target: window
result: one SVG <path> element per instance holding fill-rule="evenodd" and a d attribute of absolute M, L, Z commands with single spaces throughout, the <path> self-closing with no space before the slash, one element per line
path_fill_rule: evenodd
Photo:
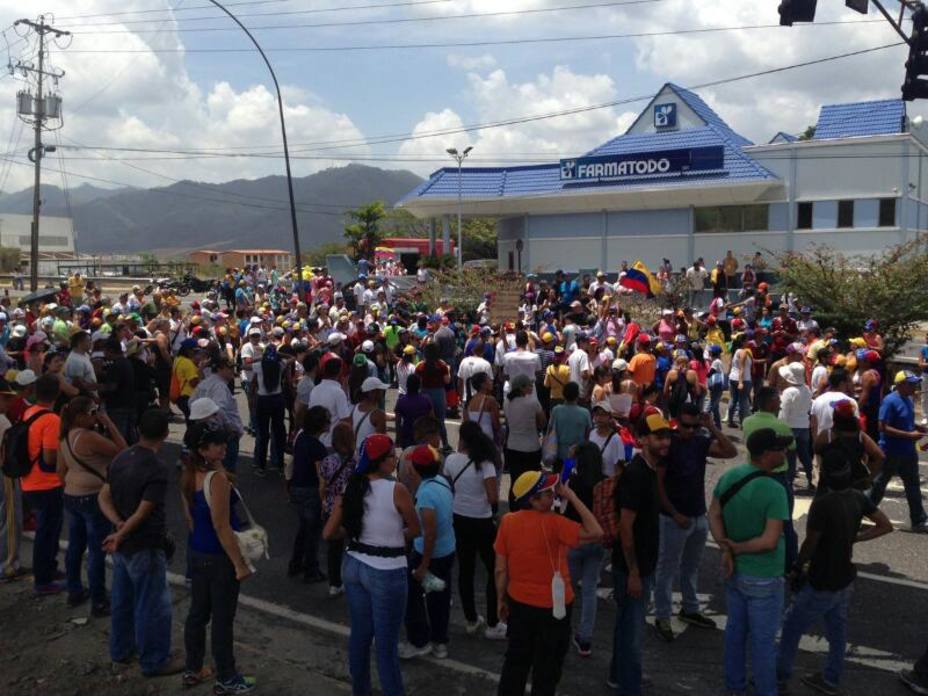
<path fill-rule="evenodd" d="M 813 225 L 813 202 L 802 202 L 798 204 L 796 229 L 812 229 Z"/>
<path fill-rule="evenodd" d="M 885 198 L 879 200 L 879 209 L 878 226 L 883 227 L 892 227 L 896 226 L 896 198 Z"/>
<path fill-rule="evenodd" d="M 768 224 L 768 205 L 762 204 L 760 205 L 712 207 L 706 208 L 695 208 L 694 213 L 694 232 L 699 233 L 723 233 L 767 230 Z"/>
<path fill-rule="evenodd" d="M 854 226 L 854 200 L 842 200 L 838 202 L 838 209 L 837 228 L 850 228 Z"/>

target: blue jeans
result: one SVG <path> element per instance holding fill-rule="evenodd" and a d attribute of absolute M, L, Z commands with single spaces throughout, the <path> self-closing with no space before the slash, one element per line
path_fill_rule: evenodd
<path fill-rule="evenodd" d="M 112 577 L 110 653 L 113 661 L 123 662 L 138 652 L 141 671 L 147 675 L 154 674 L 166 664 L 170 657 L 172 612 L 171 592 L 167 582 L 165 553 L 160 549 L 144 549 L 128 555 L 117 552 L 113 556 L 113 573 Z"/>
<path fill-rule="evenodd" d="M 429 398 L 432 404 L 434 413 L 432 414 L 439 420 L 440 433 L 441 439 L 444 446 L 448 446 L 449 442 L 445 422 L 447 405 L 445 388 L 436 388 L 422 389 L 421 392 Z"/>
<path fill-rule="evenodd" d="M 628 576 L 624 571 L 614 568 L 614 595 L 617 607 L 612 660 L 610 668 L 613 680 L 619 685 L 617 693 L 623 696 L 641 696 L 641 647 L 646 615 L 654 582 L 654 574 L 641 578 L 642 593 L 640 598 L 636 599 L 627 594 L 627 586 Z"/>
<path fill-rule="evenodd" d="M 788 681 L 792 675 L 794 662 L 800 640 L 804 633 L 820 618 L 824 618 L 825 636 L 830 646 L 823 674 L 825 681 L 834 686 L 838 685 L 842 676 L 846 646 L 848 608 L 853 584 L 837 592 L 817 591 L 807 582 L 793 599 L 784 619 L 777 659 L 777 678 L 782 681 Z"/>
<path fill-rule="evenodd" d="M 580 596 L 582 605 L 579 625 L 576 634 L 580 642 L 590 642 L 592 638 L 596 619 L 598 597 L 596 593 L 605 550 L 601 544 L 594 543 L 582 545 L 568 551 L 567 557 L 570 576 L 575 594 Z"/>
<path fill-rule="evenodd" d="M 102 548 L 103 541 L 111 529 L 111 525 L 100 510 L 96 494 L 80 496 L 64 495 L 64 507 L 68 514 L 68 537 L 69 543 L 65 559 L 65 567 L 67 579 L 67 589 L 69 594 L 79 594 L 83 589 L 81 574 L 82 559 L 86 548 L 88 557 L 87 576 L 92 602 L 97 605 L 106 601 L 105 574 L 105 554 Z"/>
<path fill-rule="evenodd" d="M 57 569 L 57 557 L 59 549 L 59 539 L 63 523 L 63 489 L 60 487 L 48 490 L 23 492 L 23 501 L 35 515 L 37 524 L 33 546 L 33 570 L 35 587 L 41 587 L 52 583 Z"/>
<path fill-rule="evenodd" d="M 778 696 L 775 643 L 777 631 L 780 625 L 784 599 L 784 581 L 782 576 L 773 578 L 747 576 L 736 572 L 726 583 L 726 598 L 728 617 L 725 633 L 725 652 L 724 656 L 726 688 L 733 694 L 745 695 L 748 682 L 746 668 L 747 643 L 750 638 L 753 678 L 756 696 Z"/>
<path fill-rule="evenodd" d="M 739 411 L 739 422 L 742 423 L 747 417 L 751 415 L 751 409 L 750 396 L 752 392 L 752 383 L 749 381 L 736 382 L 738 381 L 729 381 L 730 393 L 730 400 L 727 420 L 730 425 L 733 424 L 735 411 Z"/>
<path fill-rule="evenodd" d="M 279 470 L 283 470 L 283 457 L 286 445 L 285 406 L 284 398 L 282 394 L 277 395 L 257 396 L 256 408 L 257 428 L 254 462 L 259 469 L 265 469 L 269 442 L 271 446 L 272 465 Z"/>
<path fill-rule="evenodd" d="M 690 518 L 690 526 L 683 530 L 670 516 L 661 514 L 658 564 L 656 569 L 654 594 L 655 614 L 657 619 L 670 619 L 672 607 L 672 591 L 674 578 L 678 575 L 682 599 L 682 610 L 687 613 L 698 613 L 700 608 L 697 593 L 698 576 L 701 558 L 708 534 L 708 523 L 705 515 Z"/>
<path fill-rule="evenodd" d="M 873 504 L 878 505 L 884 496 L 886 487 L 891 479 L 898 474 L 902 480 L 909 509 L 910 519 L 913 526 L 928 520 L 924 507 L 920 487 L 917 454 L 907 455 L 888 455 L 879 473 L 875 478 L 868 494 Z"/>
<path fill-rule="evenodd" d="M 808 483 L 811 484 L 813 479 L 813 469 L 811 451 L 811 436 L 809 428 L 792 428 L 792 432 L 795 439 L 795 449 L 787 451 L 787 457 L 790 475 L 788 481 L 791 487 L 797 473 L 797 459 L 802 464 Z"/>
<path fill-rule="evenodd" d="M 723 387 L 720 386 L 709 390 L 709 402 L 708 411 L 711 415 L 715 423 L 716 427 L 721 428 L 721 423 L 720 404 L 724 391 Z"/>
<path fill-rule="evenodd" d="M 349 667 L 352 680 L 352 693 L 356 696 L 368 696 L 372 693 L 370 669 L 371 644 L 376 638 L 376 655 L 382 693 L 386 696 L 401 696 L 405 694 L 398 654 L 398 643 L 406 607 L 408 569 L 378 570 L 346 553 L 343 564 L 342 573 L 349 608 L 351 629 L 349 639 Z"/>

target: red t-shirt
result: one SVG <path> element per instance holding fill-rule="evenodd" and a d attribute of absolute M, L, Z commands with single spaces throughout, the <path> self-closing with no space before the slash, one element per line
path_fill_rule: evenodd
<path fill-rule="evenodd" d="M 450 374 L 450 370 L 444 361 L 439 360 L 431 364 L 425 361 L 421 362 L 416 367 L 415 373 L 421 378 L 421 389 L 443 389 L 445 385 L 444 377 Z"/>

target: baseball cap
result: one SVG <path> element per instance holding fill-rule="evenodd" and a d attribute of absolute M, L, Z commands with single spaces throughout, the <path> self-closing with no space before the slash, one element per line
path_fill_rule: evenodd
<path fill-rule="evenodd" d="M 611 405 L 608 400 L 603 400 L 592 405 L 592 411 L 594 412 L 598 409 L 603 411 L 609 414 L 613 414 L 614 412 Z"/>
<path fill-rule="evenodd" d="M 616 358 L 612 363 L 612 370 L 619 371 L 619 372 L 624 371 L 628 369 L 628 365 L 627 361 L 621 358 Z"/>
<path fill-rule="evenodd" d="M 361 367 L 366 366 L 368 361 L 366 357 L 363 354 L 359 353 L 354 356 L 352 361 L 354 365 Z"/>
<path fill-rule="evenodd" d="M 33 383 L 38 379 L 34 371 L 30 369 L 26 369 L 21 371 L 16 375 L 15 380 L 16 384 L 21 387 L 26 387 Z"/>
<path fill-rule="evenodd" d="M 512 493 L 515 499 L 521 501 L 526 500 L 537 494 L 547 490 L 552 489 L 557 485 L 558 477 L 556 474 L 549 474 L 539 471 L 528 471 L 520 475 L 512 485 Z"/>
<path fill-rule="evenodd" d="M 366 353 L 374 352 L 374 345 L 373 341 L 369 340 L 362 341 L 361 350 Z"/>
<path fill-rule="evenodd" d="M 403 354 L 406 355 L 413 355 L 416 353 L 416 349 L 413 345 L 409 344 L 410 345 L 406 345 L 403 349 Z"/>
<path fill-rule="evenodd" d="M 372 462 L 382 458 L 394 449 L 394 445 L 393 441 L 389 436 L 379 433 L 375 433 L 366 437 L 359 448 L 360 454 L 359 460 L 355 470 L 359 474 L 364 474 L 368 472 Z"/>
<path fill-rule="evenodd" d="M 653 434 L 664 431 L 670 431 L 671 427 L 669 423 L 660 412 L 652 412 L 646 414 L 639 420 L 638 425 L 639 434 L 644 435 Z"/>
<path fill-rule="evenodd" d="M 894 384 L 908 383 L 909 384 L 920 384 L 923 378 L 908 370 L 899 370 L 894 377 Z"/>
<path fill-rule="evenodd" d="M 211 416 L 219 411 L 219 407 L 211 398 L 205 397 L 193 400 L 190 404 L 190 420 L 202 420 Z"/>
<path fill-rule="evenodd" d="M 426 444 L 423 444 L 416 447 L 409 456 L 409 461 L 416 467 L 428 467 L 440 461 L 440 454 L 436 449 Z"/>
<path fill-rule="evenodd" d="M 640 334 L 637 339 L 638 343 L 643 345 L 650 344 L 651 340 L 650 336 L 646 334 Z"/>
<path fill-rule="evenodd" d="M 544 332 L 541 338 L 544 343 L 549 343 L 553 341 L 554 337 L 552 333 L 550 332 Z"/>
<path fill-rule="evenodd" d="M 794 442 L 793 436 L 779 435 L 771 428 L 762 428 L 752 433 L 748 438 L 746 443 L 749 453 L 753 456 L 757 456 L 772 450 L 785 450 Z"/>
<path fill-rule="evenodd" d="M 362 382 L 361 391 L 365 393 L 376 390 L 387 390 L 390 386 L 383 382 L 376 377 L 368 377 Z"/>
<path fill-rule="evenodd" d="M 328 342 L 331 346 L 339 343 L 344 340 L 345 336 L 339 332 L 332 332 L 328 338 Z"/>

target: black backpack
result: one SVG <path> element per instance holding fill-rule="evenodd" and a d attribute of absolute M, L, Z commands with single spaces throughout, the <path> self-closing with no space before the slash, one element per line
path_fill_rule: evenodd
<path fill-rule="evenodd" d="M 28 450 L 29 430 L 33 423 L 43 416 L 53 412 L 43 408 L 24 421 L 20 421 L 8 428 L 3 438 L 3 449 L 4 455 L 2 465 L 3 474 L 11 479 L 21 478 L 28 475 L 31 471 L 34 464 L 41 459 L 41 452 L 37 460 L 31 459 Z"/>

